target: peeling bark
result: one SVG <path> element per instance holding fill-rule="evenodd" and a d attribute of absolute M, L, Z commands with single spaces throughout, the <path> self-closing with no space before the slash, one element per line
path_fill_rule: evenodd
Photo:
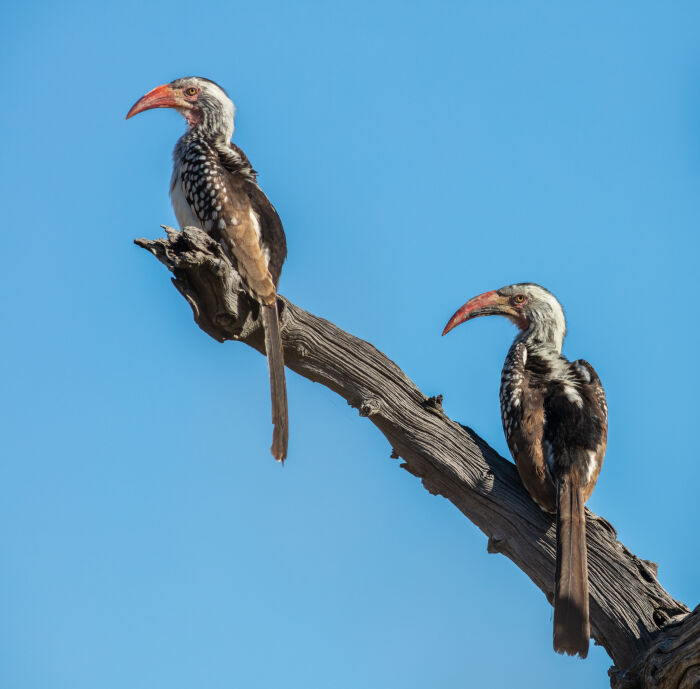
<path fill-rule="evenodd" d="M 278 297 L 286 366 L 310 380 L 321 383 L 344 398 L 383 433 L 392 447 L 392 456 L 404 459 L 401 466 L 421 480 L 428 492 L 446 497 L 488 536 L 487 548 L 489 553 L 501 553 L 511 560 L 553 601 L 555 564 L 555 527 L 553 517 L 540 510 L 525 492 L 513 464 L 500 456 L 474 431 L 448 418 L 441 407 L 441 396 L 427 398 L 393 361 L 368 343 Z M 591 627 L 593 640 L 604 647 L 616 665 L 610 670 L 612 689 L 689 689 L 697 686 L 700 663 L 700 615 L 672 598 L 658 583 L 655 564 L 637 557 L 618 541 L 615 529 L 606 520 L 587 510 L 587 530 Z M 166 227 L 167 239 L 134 241 L 149 251 L 174 274 L 173 283 L 192 307 L 196 323 L 217 341 L 239 340 L 264 353 L 264 339 L 257 306 L 248 299 L 233 268 L 218 244 L 201 231 L 191 227 L 181 232 Z"/>

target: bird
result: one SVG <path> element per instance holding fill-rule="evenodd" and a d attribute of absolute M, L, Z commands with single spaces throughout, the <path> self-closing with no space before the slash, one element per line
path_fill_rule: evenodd
<path fill-rule="evenodd" d="M 287 455 L 289 429 L 286 384 L 277 302 L 277 289 L 283 264 L 287 254 L 286 238 L 281 221 L 275 209 L 258 184 L 257 173 L 242 150 L 231 141 L 234 131 L 235 106 L 223 88 L 213 81 L 202 77 L 184 77 L 154 88 L 138 100 L 127 113 L 126 119 L 152 108 L 173 108 L 187 120 L 187 130 L 177 142 L 173 154 L 173 170 L 170 185 L 170 198 L 180 228 L 192 226 L 202 229 L 220 243 L 241 278 L 247 293 L 259 306 L 265 335 L 265 345 L 270 377 L 273 436 L 271 451 L 275 459 L 283 463 Z"/>
<path fill-rule="evenodd" d="M 607 403 L 603 386 L 594 368 L 585 360 L 570 361 L 560 353 L 566 333 L 566 320 L 562 306 L 551 292 L 535 283 L 519 283 L 481 294 L 467 301 L 449 320 L 443 331 L 443 336 L 463 322 L 482 316 L 499 315 L 507 317 L 519 330 L 505 360 L 501 375 L 500 400 L 502 422 L 508 446 L 523 484 L 534 501 L 545 511 L 556 514 L 556 566 L 554 600 L 553 645 L 555 651 L 585 658 L 588 654 L 590 631 L 586 537 L 585 530 L 585 505 L 597 481 L 605 454 L 607 441 Z"/>

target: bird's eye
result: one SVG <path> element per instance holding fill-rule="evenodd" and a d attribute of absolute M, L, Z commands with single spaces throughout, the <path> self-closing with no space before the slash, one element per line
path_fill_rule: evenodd
<path fill-rule="evenodd" d="M 198 91 L 198 89 L 194 87 L 190 87 L 185 90 L 185 94 L 189 96 L 193 96 L 197 95 Z"/>
<path fill-rule="evenodd" d="M 517 304 L 521 304 L 525 302 L 526 300 L 526 296 L 522 294 L 518 294 L 513 297 L 513 302 Z"/>

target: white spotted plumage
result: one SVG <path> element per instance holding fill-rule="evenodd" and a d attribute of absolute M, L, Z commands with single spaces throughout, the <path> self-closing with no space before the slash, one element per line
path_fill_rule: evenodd
<path fill-rule="evenodd" d="M 230 202 L 225 183 L 221 177 L 222 171 L 218 163 L 220 151 L 211 147 L 209 143 L 187 133 L 177 144 L 174 154 L 175 163 L 171 183 L 171 200 L 180 227 L 191 226 L 200 227 L 210 233 L 215 229 L 223 231 L 229 226 L 234 227 L 240 224 L 240 220 L 235 213 L 225 214 L 222 209 Z M 260 223 L 255 211 L 249 210 L 252 225 L 266 261 L 269 262 L 269 248 L 263 246 Z"/>

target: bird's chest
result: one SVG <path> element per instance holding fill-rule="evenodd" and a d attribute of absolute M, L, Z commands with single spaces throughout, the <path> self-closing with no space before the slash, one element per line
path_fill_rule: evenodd
<path fill-rule="evenodd" d="M 193 207 L 190 203 L 185 193 L 180 171 L 180 166 L 176 164 L 171 181 L 170 194 L 172 206 L 178 223 L 181 229 L 190 226 L 202 228 L 202 224 Z"/>
<path fill-rule="evenodd" d="M 500 404 L 503 427 L 507 438 L 509 439 L 518 424 L 519 424 L 522 412 L 523 393 L 522 382 L 522 373 L 504 368 L 501 379 L 500 396 Z"/>
<path fill-rule="evenodd" d="M 528 394 L 529 387 L 528 385 L 529 379 L 525 368 L 525 364 L 527 355 L 522 346 L 517 346 L 509 354 L 504 364 L 501 376 L 500 397 L 500 403 L 503 428 L 509 441 L 520 425 L 527 406 L 531 401 Z"/>
<path fill-rule="evenodd" d="M 171 200 L 176 217 L 181 227 L 194 226 L 211 232 L 222 211 L 222 205 L 227 200 L 224 181 L 224 172 L 221 167 L 217 151 L 204 142 L 194 140 L 185 145 L 178 145 L 174 157 L 175 161 L 170 189 Z"/>

